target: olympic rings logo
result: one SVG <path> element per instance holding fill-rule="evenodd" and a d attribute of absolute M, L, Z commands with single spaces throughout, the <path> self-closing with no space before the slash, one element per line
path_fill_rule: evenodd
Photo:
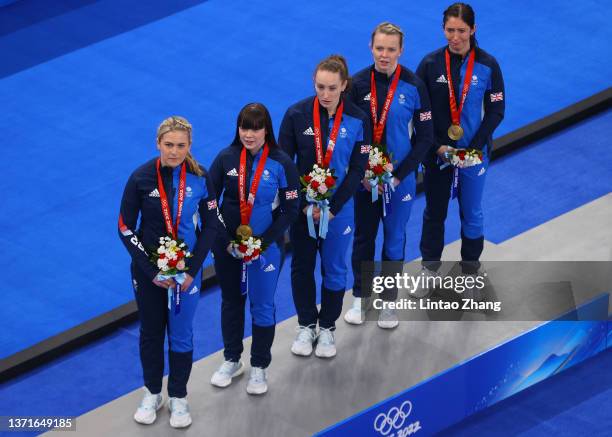
<path fill-rule="evenodd" d="M 393 429 L 398 430 L 403 427 L 406 419 L 411 413 L 412 409 L 412 403 L 407 400 L 402 403 L 400 407 L 393 407 L 386 413 L 381 413 L 374 419 L 374 429 L 384 436 L 388 435 Z"/>

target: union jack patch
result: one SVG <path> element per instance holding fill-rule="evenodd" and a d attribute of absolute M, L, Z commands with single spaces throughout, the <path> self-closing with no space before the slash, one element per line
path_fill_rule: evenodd
<path fill-rule="evenodd" d="M 491 93 L 490 96 L 490 101 L 493 102 L 502 101 L 503 99 L 503 92 L 500 92 L 496 93 Z"/>
<path fill-rule="evenodd" d="M 371 146 L 369 145 L 362 145 L 360 148 L 360 153 L 363 154 L 369 154 L 371 149 Z"/>
<path fill-rule="evenodd" d="M 214 199 L 212 200 L 207 202 L 207 204 L 208 210 L 212 210 L 217 208 L 217 203 L 216 199 Z"/>
<path fill-rule="evenodd" d="M 293 190 L 289 191 L 286 191 L 285 195 L 287 200 L 296 199 L 298 198 L 298 194 L 297 190 Z"/>
<path fill-rule="evenodd" d="M 420 115 L 420 121 L 424 121 L 431 120 L 432 118 L 431 110 L 426 112 L 421 112 Z"/>

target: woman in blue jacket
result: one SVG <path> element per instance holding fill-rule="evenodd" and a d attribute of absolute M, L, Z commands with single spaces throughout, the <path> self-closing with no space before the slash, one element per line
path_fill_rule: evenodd
<path fill-rule="evenodd" d="M 285 231 L 298 215 L 298 186 L 299 182 L 295 165 L 276 143 L 269 111 L 261 103 L 252 103 L 245 106 L 238 115 L 235 137 L 231 145 L 220 152 L 211 166 L 210 175 L 216 192 L 223 196 L 221 214 L 226 230 L 220 233 L 214 248 L 216 274 L 222 290 L 221 318 L 225 361 L 213 375 L 210 383 L 219 387 L 227 387 L 234 377 L 242 373 L 245 368 L 240 360 L 243 349 L 246 298 L 248 294 L 252 319 L 251 369 L 246 391 L 250 394 L 264 394 L 267 390 L 267 368 L 271 361 L 271 351 L 276 325 L 274 299 L 278 278 L 281 267 Z M 261 238 L 265 249 L 263 256 L 245 267 L 244 278 L 242 261 L 235 258 L 230 242 L 237 238 L 237 233 L 246 226 L 254 236 Z"/>
<path fill-rule="evenodd" d="M 450 197 L 457 197 L 459 202 L 461 225 L 461 253 L 463 274 L 473 274 L 477 272 L 484 241 L 482 198 L 491 149 L 493 132 L 503 119 L 505 106 L 504 84 L 500 68 L 495 58 L 477 45 L 475 35 L 476 28 L 474 10 L 466 3 L 454 3 L 443 12 L 443 29 L 447 45 L 425 56 L 418 67 L 417 74 L 426 84 L 431 100 L 434 124 L 435 146 L 426 159 L 425 164 L 424 184 L 426 200 L 420 246 L 425 275 L 436 275 L 444 245 L 444 224 Z M 456 168 L 446 164 L 448 152 L 455 148 L 471 148 L 483 151 L 483 159 L 481 164 L 466 168 Z"/>
<path fill-rule="evenodd" d="M 293 296 L 298 318 L 298 333 L 291 349 L 295 355 L 307 356 L 312 353 L 314 343 L 317 338 L 315 354 L 319 357 L 333 357 L 336 353 L 334 333 L 336 321 L 341 313 L 344 294 L 346 288 L 348 267 L 346 259 L 354 227 L 353 197 L 364 175 L 371 141 L 371 134 L 368 117 L 343 95 L 350 85 L 347 64 L 342 56 L 333 55 L 320 62 L 314 72 L 315 96 L 308 97 L 290 106 L 282 121 L 279 137 L 279 144 L 297 164 L 299 175 L 304 176 L 311 172 L 315 164 L 332 169 L 337 177 L 336 187 L 329 201 L 328 210 L 310 205 L 304 194 L 300 193 L 300 215 L 290 232 L 293 251 L 291 266 L 291 276 Z M 316 288 L 314 274 L 317 252 L 321 258 L 322 281 L 321 290 L 321 307 L 319 312 L 316 303 Z M 327 233 L 322 232 L 323 225 L 313 231 L 313 222 L 325 222 L 329 219 Z"/>
<path fill-rule="evenodd" d="M 140 321 L 140 354 L 145 386 L 145 395 L 134 416 L 135 421 L 149 425 L 156 420 L 156 411 L 162 406 L 163 398 L 161 392 L 164 369 L 164 340 L 167 329 L 169 348 L 168 404 L 171 414 L 169 424 L 177 429 L 191 425 L 186 386 L 191 371 L 193 352 L 193 319 L 198 301 L 201 281 L 201 266 L 221 226 L 218 218 L 215 192 L 206 172 L 191 155 L 192 127 L 183 117 L 173 116 L 163 121 L 157 130 L 157 146 L 160 156 L 145 163 L 134 171 L 127 182 L 121 203 L 118 229 L 120 238 L 132 257 L 131 272 Z M 184 240 L 193 256 L 186 259 L 187 271 L 180 295 L 180 310 L 177 311 L 175 301 L 169 298 L 167 290 L 177 286 L 172 278 L 163 280 L 157 276 L 162 272 L 149 260 L 150 250 L 157 250 L 160 237 L 170 236 Z"/>

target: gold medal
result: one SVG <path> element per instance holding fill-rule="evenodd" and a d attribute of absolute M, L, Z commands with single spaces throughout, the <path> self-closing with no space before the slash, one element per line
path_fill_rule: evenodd
<path fill-rule="evenodd" d="M 249 238 L 253 235 L 251 227 L 247 225 L 240 225 L 236 230 L 236 235 L 243 240 L 247 240 Z"/>
<path fill-rule="evenodd" d="M 451 125 L 448 129 L 448 134 L 449 138 L 456 141 L 462 138 L 464 133 L 463 129 L 460 125 L 456 124 L 451 124 Z"/>

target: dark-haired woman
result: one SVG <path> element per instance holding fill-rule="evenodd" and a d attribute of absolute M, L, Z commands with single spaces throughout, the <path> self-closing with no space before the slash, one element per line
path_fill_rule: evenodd
<path fill-rule="evenodd" d="M 276 325 L 274 299 L 281 263 L 281 254 L 285 231 L 298 215 L 298 178 L 295 166 L 284 152 L 276 145 L 269 111 L 261 103 L 252 103 L 245 106 L 238 115 L 235 137 L 231 145 L 218 154 L 210 169 L 211 179 L 219 196 L 224 195 L 220 210 L 227 231 L 221 233 L 214 246 L 215 268 L 222 292 L 221 318 L 225 361 L 212 376 L 211 383 L 219 387 L 227 387 L 234 377 L 242 373 L 244 368 L 240 358 L 243 351 L 243 344 L 246 298 L 248 293 L 252 321 L 251 372 L 246 388 L 248 394 L 264 394 L 267 390 L 267 368 L 271 361 L 271 351 Z M 236 239 L 238 230 L 248 228 L 253 235 L 262 239 L 263 247 L 267 246 L 261 258 L 255 260 L 246 267 L 246 278 L 242 274 L 243 262 L 235 257 L 230 242 Z"/>
<path fill-rule="evenodd" d="M 334 333 L 336 321 L 341 313 L 344 294 L 346 289 L 348 268 L 346 259 L 354 227 L 353 197 L 364 175 L 371 139 L 369 120 L 365 113 L 343 96 L 349 84 L 348 69 L 344 57 L 333 55 L 320 62 L 314 71 L 314 84 L 316 95 L 297 102 L 288 109 L 281 124 L 279 143 L 292 159 L 296 159 L 299 175 L 306 175 L 312 171 L 314 165 L 332 169 L 337 177 L 336 187 L 329 201 L 328 209 L 309 205 L 305 195 L 300 194 L 300 208 L 302 212 L 290 232 L 293 251 L 291 266 L 291 276 L 293 296 L 298 318 L 298 333 L 290 351 L 297 355 L 308 356 L 313 352 L 313 343 L 317 340 L 315 355 L 319 357 L 332 357 L 336 355 L 336 349 Z M 321 258 L 322 281 L 321 290 L 321 308 L 317 310 L 315 272 L 317 251 Z M 329 218 L 327 234 L 321 232 L 322 225 L 314 232 L 309 216 L 315 221 L 325 223 Z"/>
<path fill-rule="evenodd" d="M 435 137 L 435 145 L 425 162 L 424 184 L 426 200 L 420 246 L 425 275 L 435 275 L 439 267 L 444 244 L 444 224 L 450 197 L 457 197 L 459 202 L 461 225 L 461 253 L 463 274 L 473 274 L 478 271 L 484 240 L 482 198 L 491 149 L 493 132 L 503 119 L 505 106 L 504 84 L 500 68 L 495 58 L 477 45 L 475 35 L 476 28 L 474 10 L 466 3 L 454 3 L 443 12 L 443 32 L 448 44 L 424 57 L 417 70 L 417 74 L 425 83 L 428 89 L 432 106 Z M 482 150 L 483 154 L 483 163 L 467 168 L 457 168 L 447 164 L 447 152 L 454 148 Z"/>

